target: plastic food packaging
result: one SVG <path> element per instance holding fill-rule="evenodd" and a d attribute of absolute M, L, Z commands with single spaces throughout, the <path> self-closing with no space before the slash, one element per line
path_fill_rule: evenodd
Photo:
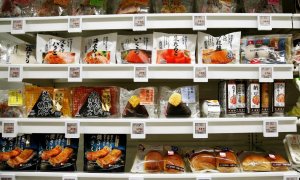
<path fill-rule="evenodd" d="M 289 160 L 289 161 L 292 165 L 296 167 L 300 167 L 300 135 L 294 134 L 289 134 L 285 136 L 284 143 L 285 147 Z"/>
<path fill-rule="evenodd" d="M 156 99 L 157 99 L 158 91 L 155 87 L 142 87 L 135 90 L 131 91 L 121 88 L 120 93 L 120 109 L 122 113 L 122 117 L 127 118 L 157 118 L 157 107 L 158 105 Z"/>
<path fill-rule="evenodd" d="M 40 139 L 39 144 L 39 164 L 37 169 L 43 171 L 76 171 L 76 167 L 77 155 L 79 143 L 79 139 L 73 138 L 74 139 L 65 138 L 65 134 L 39 134 Z"/>
<path fill-rule="evenodd" d="M 109 34 L 101 35 L 89 37 L 83 39 L 82 54 L 82 64 L 115 64 L 116 62 L 115 58 L 116 54 L 117 34 L 118 33 L 113 33 Z"/>
<path fill-rule="evenodd" d="M 154 32 L 153 35 L 153 44 L 152 63 L 155 64 L 195 64 L 195 55 L 196 43 L 197 35 L 191 34 L 174 34 L 158 33 Z"/>
<path fill-rule="evenodd" d="M 1 171 L 6 170 L 18 171 L 27 170 L 36 170 L 38 159 L 38 139 L 37 135 L 19 135 L 15 138 L 5 138 L 1 137 L 0 140 L 0 169 Z"/>
<path fill-rule="evenodd" d="M 237 8 L 237 0 L 195 0 L 196 7 L 196 11 L 199 13 L 235 13 Z"/>
<path fill-rule="evenodd" d="M 30 17 L 37 16 L 37 13 L 36 4 L 35 0 L 12 0 L 13 4 L 15 5 L 16 9 L 17 12 L 21 12 L 21 14 L 20 15 L 24 17 Z"/>
<path fill-rule="evenodd" d="M 240 172 L 239 166 L 239 162 L 238 159 L 233 151 L 227 148 L 219 148 L 215 150 L 216 154 L 216 166 L 218 171 L 222 173 L 231 173 Z"/>
<path fill-rule="evenodd" d="M 39 63 L 46 64 L 79 64 L 81 45 L 81 37 L 66 38 L 62 38 L 50 35 L 46 35 L 38 34 L 37 37 L 37 53 L 36 57 L 37 57 Z"/>
<path fill-rule="evenodd" d="M 193 11 L 194 1 L 192 0 L 175 0 L 177 1 L 169 0 L 158 0 L 153 2 L 154 10 L 155 13 L 192 13 Z"/>
<path fill-rule="evenodd" d="M 98 134 L 100 135 L 94 134 L 84 134 L 84 171 L 93 172 L 101 172 L 105 173 L 110 172 L 125 172 L 126 152 L 126 135 L 118 134 L 119 135 Z"/>
<path fill-rule="evenodd" d="M 285 81 L 275 81 L 273 85 L 273 107 L 272 105 L 273 116 L 284 116 L 285 106 Z"/>
<path fill-rule="evenodd" d="M 172 118 L 193 118 L 200 117 L 198 86 L 185 86 L 173 90 L 167 87 L 161 87 L 159 93 L 160 93 L 159 98 L 160 96 L 160 118 L 165 118 L 163 117 Z"/>
<path fill-rule="evenodd" d="M 150 6 L 151 0 L 113 0 L 111 4 L 112 14 L 129 14 L 146 13 L 150 13 Z"/>
<path fill-rule="evenodd" d="M 244 81 L 240 81 L 240 80 L 236 82 L 237 98 L 236 112 L 237 116 L 245 116 L 246 110 L 246 85 Z"/>
<path fill-rule="evenodd" d="M 259 36 L 251 36 L 243 37 L 241 41 L 241 63 L 244 64 L 283 64 L 290 63 L 292 56 L 291 54 L 292 50 L 292 36 L 290 35 L 261 35 Z"/>
<path fill-rule="evenodd" d="M 17 90 L 0 90 L 0 117 L 20 118 L 24 117 L 25 108 L 24 103 L 24 98 L 23 91 L 21 90 L 15 89 Z"/>
<path fill-rule="evenodd" d="M 151 64 L 152 51 L 153 41 L 153 35 L 151 34 L 147 34 L 145 35 L 138 35 L 126 36 L 120 35 L 118 36 L 117 53 L 117 63 L 120 64 Z"/>
<path fill-rule="evenodd" d="M 221 108 L 221 116 L 223 117 L 232 116 L 236 116 L 237 104 L 237 89 L 236 84 L 234 80 L 229 80 L 231 81 L 221 81 L 219 84 L 219 100 Z"/>
<path fill-rule="evenodd" d="M 199 63 L 202 64 L 237 64 L 239 63 L 240 55 L 240 46 L 241 32 L 235 32 L 217 37 L 212 36 L 208 34 L 200 32 L 198 32 L 198 55 Z"/>
<path fill-rule="evenodd" d="M 208 149 L 194 150 L 192 151 L 187 153 L 188 156 L 187 157 L 191 170 L 195 173 L 212 172 L 217 172 L 216 159 L 216 155 L 214 150 L 212 149 L 206 148 Z"/>
<path fill-rule="evenodd" d="M 119 88 L 115 87 L 77 87 L 79 88 L 74 88 L 72 91 L 72 97 L 73 104 L 72 102 L 73 117 L 97 118 L 112 117 L 118 117 L 119 115 Z"/>
<path fill-rule="evenodd" d="M 221 110 L 220 105 L 218 100 L 206 100 L 202 103 L 202 107 L 201 111 L 202 117 L 215 118 L 219 118 L 221 113 Z"/>
<path fill-rule="evenodd" d="M 58 5 L 57 4 L 56 5 L 54 0 L 36 0 L 37 8 L 37 16 L 57 16 L 61 15 L 60 9 Z M 68 2 L 67 0 L 66 2 Z M 37 47 L 39 47 L 38 45 Z"/>
<path fill-rule="evenodd" d="M 107 10 L 107 0 L 73 0 L 72 3 L 71 13 L 70 14 L 74 16 L 79 15 L 97 15 L 106 14 Z"/>
<path fill-rule="evenodd" d="M 17 8 L 17 7 L 13 2 L 12 0 L 1 0 L 0 3 L 0 17 L 11 17 L 20 16 L 22 12 L 21 13 L 21 9 Z"/>
<path fill-rule="evenodd" d="M 262 116 L 268 116 L 270 112 L 270 108 L 271 94 L 270 95 L 271 91 L 270 84 L 268 83 L 261 83 L 261 112 Z"/>
<path fill-rule="evenodd" d="M 296 34 L 294 35 L 293 36 L 293 51 L 292 62 L 296 68 L 297 67 L 298 67 L 300 63 L 300 34 Z"/>
<path fill-rule="evenodd" d="M 283 13 L 283 8 L 282 6 L 284 1 L 280 0 L 242 0 L 241 3 L 243 3 L 244 11 L 247 13 Z"/>
<path fill-rule="evenodd" d="M 247 86 L 247 111 L 247 115 L 254 116 L 259 116 L 260 112 L 261 105 L 260 101 L 260 85 L 258 81 L 256 80 L 251 80 L 253 81 L 248 81 Z"/>

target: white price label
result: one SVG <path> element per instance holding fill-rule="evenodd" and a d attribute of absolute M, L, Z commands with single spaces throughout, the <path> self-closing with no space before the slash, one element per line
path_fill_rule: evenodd
<path fill-rule="evenodd" d="M 78 180 L 77 176 L 73 175 L 64 175 L 62 178 L 62 180 Z"/>
<path fill-rule="evenodd" d="M 193 17 L 193 30 L 207 30 L 207 23 L 206 25 L 207 20 L 207 16 L 203 15 L 200 16 L 198 15 L 194 16 Z"/>
<path fill-rule="evenodd" d="M 25 20 L 23 19 L 13 19 L 11 23 L 11 34 L 25 34 Z"/>
<path fill-rule="evenodd" d="M 194 66 L 194 82 L 208 82 L 208 74 L 207 76 L 208 71 L 208 67 L 206 66 Z"/>
<path fill-rule="evenodd" d="M 212 180 L 211 176 L 209 175 L 204 174 L 198 177 L 196 177 L 196 180 Z"/>
<path fill-rule="evenodd" d="M 21 66 L 17 65 L 12 65 L 8 67 L 8 81 L 11 82 L 22 82 L 23 78 L 23 68 Z"/>
<path fill-rule="evenodd" d="M 197 120 L 193 122 L 193 138 L 208 138 L 208 122 L 204 120 Z"/>
<path fill-rule="evenodd" d="M 259 68 L 259 81 L 262 82 L 274 82 L 273 75 L 273 67 L 271 66 L 263 66 Z"/>
<path fill-rule="evenodd" d="M 148 82 L 148 66 L 139 65 L 135 65 L 134 68 L 134 82 Z"/>
<path fill-rule="evenodd" d="M 11 174 L 1 174 L 0 176 L 0 180 L 16 180 L 15 175 Z"/>
<path fill-rule="evenodd" d="M 80 17 L 69 17 L 68 22 L 68 32 L 72 33 L 73 32 L 82 32 L 82 18 Z"/>
<path fill-rule="evenodd" d="M 131 125 L 131 138 L 134 139 L 145 139 L 146 137 L 146 123 L 144 122 L 132 122 Z"/>
<path fill-rule="evenodd" d="M 78 121 L 66 121 L 65 124 L 65 138 L 80 138 L 80 122 Z"/>
<path fill-rule="evenodd" d="M 133 31 L 147 31 L 147 17 L 144 15 L 134 15 L 133 18 Z"/>
<path fill-rule="evenodd" d="M 278 137 L 279 133 L 278 132 L 278 120 L 264 120 L 263 125 L 263 133 L 264 137 Z"/>
<path fill-rule="evenodd" d="M 142 176 L 136 175 L 132 175 L 134 176 L 131 176 L 127 179 L 130 180 L 144 180 L 144 177 Z"/>
<path fill-rule="evenodd" d="M 271 22 L 272 18 L 273 17 L 265 15 L 263 16 L 258 16 L 258 30 L 264 30 L 268 31 L 272 30 Z"/>
<path fill-rule="evenodd" d="M 18 128 L 17 121 L 13 120 L 3 120 L 2 123 L 2 137 L 16 137 L 18 133 Z"/>
<path fill-rule="evenodd" d="M 287 174 L 286 176 L 285 174 L 283 180 L 299 180 L 299 176 L 295 174 Z"/>
<path fill-rule="evenodd" d="M 68 68 L 68 82 L 82 82 L 82 66 L 78 65 L 70 65 Z"/>

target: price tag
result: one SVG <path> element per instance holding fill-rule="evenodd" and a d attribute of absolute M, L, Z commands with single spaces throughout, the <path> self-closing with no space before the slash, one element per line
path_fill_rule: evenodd
<path fill-rule="evenodd" d="M 132 175 L 134 176 L 131 176 L 127 179 L 130 180 L 144 180 L 144 177 L 142 176 L 136 175 Z"/>
<path fill-rule="evenodd" d="M 13 19 L 11 23 L 11 34 L 25 34 L 25 20 L 23 19 Z"/>
<path fill-rule="evenodd" d="M 133 18 L 133 31 L 147 31 L 147 17 L 144 15 L 134 15 Z"/>
<path fill-rule="evenodd" d="M 134 68 L 134 82 L 148 82 L 148 66 L 139 65 L 135 65 Z"/>
<path fill-rule="evenodd" d="M 212 180 L 211 176 L 203 174 L 204 175 L 202 175 L 198 177 L 196 177 L 196 180 Z"/>
<path fill-rule="evenodd" d="M 272 20 L 271 16 L 264 15 L 262 16 L 258 16 L 258 30 L 263 30 L 268 31 L 272 30 L 271 21 Z"/>
<path fill-rule="evenodd" d="M 262 82 L 274 82 L 273 75 L 273 67 L 271 66 L 261 66 L 259 69 L 259 81 Z"/>
<path fill-rule="evenodd" d="M 68 82 L 82 82 L 82 66 L 78 65 L 70 65 L 68 68 Z"/>
<path fill-rule="evenodd" d="M 193 30 L 207 30 L 207 26 L 206 22 L 207 20 L 207 16 L 201 15 L 202 16 L 196 15 L 194 16 L 193 17 Z"/>
<path fill-rule="evenodd" d="M 16 180 L 15 175 L 11 174 L 1 174 L 0 176 L 0 180 Z"/>
<path fill-rule="evenodd" d="M 8 82 L 22 82 L 23 78 L 23 68 L 19 65 L 12 65 L 8 67 Z"/>
<path fill-rule="evenodd" d="M 79 138 L 80 136 L 80 122 L 78 121 L 66 121 L 65 124 L 65 138 Z"/>
<path fill-rule="evenodd" d="M 146 123 L 144 122 L 140 122 L 140 121 L 138 122 L 131 122 L 131 138 L 134 139 L 145 139 L 146 137 Z"/>
<path fill-rule="evenodd" d="M 264 120 L 263 125 L 263 133 L 264 137 L 278 137 L 279 133 L 278 132 L 278 120 Z"/>
<path fill-rule="evenodd" d="M 296 175 L 289 174 L 288 175 L 284 175 L 283 180 L 299 180 L 299 177 L 295 174 Z"/>
<path fill-rule="evenodd" d="M 64 175 L 62 178 L 62 180 L 77 180 L 78 179 L 77 176 L 73 175 Z"/>
<path fill-rule="evenodd" d="M 208 77 L 207 75 L 208 71 L 208 67 L 206 66 L 194 66 L 194 82 L 208 82 Z"/>
<path fill-rule="evenodd" d="M 69 17 L 68 20 L 68 32 L 72 33 L 75 32 L 82 32 L 82 18 L 80 17 Z"/>
<path fill-rule="evenodd" d="M 2 123 L 2 137 L 16 137 L 18 133 L 18 130 L 17 121 L 13 120 L 3 120 Z"/>
<path fill-rule="evenodd" d="M 208 138 L 208 122 L 204 120 L 195 120 L 193 123 L 193 138 Z"/>

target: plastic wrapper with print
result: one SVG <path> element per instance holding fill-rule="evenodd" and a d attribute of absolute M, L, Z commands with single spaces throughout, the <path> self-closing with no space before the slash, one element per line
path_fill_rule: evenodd
<path fill-rule="evenodd" d="M 230 80 L 228 81 L 221 81 L 219 84 L 219 100 L 221 108 L 221 115 L 222 117 L 226 117 L 230 116 L 234 117 L 236 116 L 237 106 L 237 88 L 236 83 L 234 80 Z"/>
<path fill-rule="evenodd" d="M 150 13 L 150 6 L 151 0 L 112 0 L 111 7 L 112 14 L 131 14 Z"/>
<path fill-rule="evenodd" d="M 72 0 L 71 16 L 72 15 L 74 16 L 79 15 L 97 15 L 106 14 L 107 10 L 107 0 Z"/>
<path fill-rule="evenodd" d="M 11 0 L 1 0 L 0 3 L 0 17 L 10 17 L 21 16 L 22 12 L 20 8 L 18 8 L 18 6 Z"/>
<path fill-rule="evenodd" d="M 285 136 L 284 143 L 285 147 L 288 157 L 289 161 L 292 165 L 294 167 L 300 168 L 300 135 L 296 134 L 289 134 Z"/>
<path fill-rule="evenodd" d="M 153 4 L 155 13 L 191 13 L 193 12 L 194 2 L 193 0 L 156 0 L 158 1 L 153 1 Z"/>
<path fill-rule="evenodd" d="M 300 63 L 300 34 L 297 34 L 293 35 L 293 48 L 292 63 L 297 67 L 298 67 Z"/>
<path fill-rule="evenodd" d="M 273 107 L 272 105 L 273 116 L 284 116 L 285 108 L 286 89 L 286 85 L 284 80 L 280 81 L 278 80 L 274 82 L 273 87 L 273 99 L 272 97 Z"/>
<path fill-rule="evenodd" d="M 12 90 L 14 89 L 10 90 L 0 90 L 0 117 L 23 118 L 25 113 L 24 98 L 23 90 L 18 89 Z"/>
<path fill-rule="evenodd" d="M 61 15 L 60 12 L 59 6 L 56 4 L 54 0 L 36 0 L 37 12 L 37 16 L 57 16 Z"/>
<path fill-rule="evenodd" d="M 237 8 L 237 0 L 195 0 L 196 7 L 196 11 L 199 13 L 235 13 Z"/>
<path fill-rule="evenodd" d="M 243 0 L 239 3 L 242 3 L 244 8 L 244 11 L 247 13 L 283 13 L 283 9 L 282 5 L 284 1 L 282 0 Z"/>

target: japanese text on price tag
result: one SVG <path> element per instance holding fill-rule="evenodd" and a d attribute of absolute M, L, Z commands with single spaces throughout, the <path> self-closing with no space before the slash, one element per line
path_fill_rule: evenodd
<path fill-rule="evenodd" d="M 146 133 L 145 131 L 146 127 L 146 123 L 144 122 L 132 122 L 131 125 L 131 138 L 134 139 L 145 139 L 146 137 Z"/>
<path fill-rule="evenodd" d="M 133 31 L 146 31 L 147 29 L 147 17 L 144 15 L 134 15 L 133 18 Z"/>
<path fill-rule="evenodd" d="M 15 65 L 13 66 L 9 66 L 8 69 L 8 81 L 11 82 L 22 82 L 23 78 L 23 68 L 20 66 Z"/>
<path fill-rule="evenodd" d="M 79 121 L 69 121 L 65 122 L 65 137 L 68 138 L 79 138 L 80 136 L 80 125 Z"/>
<path fill-rule="evenodd" d="M 278 137 L 278 120 L 265 120 L 263 123 L 263 131 L 264 131 L 263 133 L 264 137 Z"/>
<path fill-rule="evenodd" d="M 75 66 L 72 65 L 68 67 L 68 81 L 71 82 L 82 82 L 82 66 Z"/>
<path fill-rule="evenodd" d="M 134 82 L 148 82 L 148 66 L 140 66 L 136 65 L 135 67 L 134 65 Z"/>
<path fill-rule="evenodd" d="M 193 30 L 207 30 L 207 24 L 206 26 L 207 17 L 203 15 L 201 16 L 195 15 L 197 16 L 193 16 Z"/>
<path fill-rule="evenodd" d="M 208 125 L 208 122 L 204 120 L 197 120 L 193 122 L 193 137 L 196 138 L 208 138 L 208 133 L 207 129 Z"/>
<path fill-rule="evenodd" d="M 271 16 L 258 16 L 258 30 L 272 30 L 271 21 L 272 20 Z"/>
<path fill-rule="evenodd" d="M 1 174 L 0 176 L 0 180 L 16 180 L 15 175 L 11 174 Z"/>
<path fill-rule="evenodd" d="M 208 77 L 207 75 L 208 71 L 208 67 L 206 66 L 195 66 L 194 69 L 194 82 L 208 82 Z"/>
<path fill-rule="evenodd" d="M 69 26 L 68 28 L 68 32 L 82 32 L 82 18 L 80 17 L 69 17 L 68 22 Z"/>
<path fill-rule="evenodd" d="M 273 67 L 271 66 L 262 66 L 261 68 L 260 66 L 259 73 L 259 81 L 262 82 L 274 82 L 273 75 Z"/>
<path fill-rule="evenodd" d="M 2 137 L 16 137 L 18 133 L 18 130 L 17 121 L 13 120 L 3 120 L 2 123 Z"/>
<path fill-rule="evenodd" d="M 21 19 L 13 19 L 11 23 L 11 34 L 25 34 L 25 20 Z"/>

